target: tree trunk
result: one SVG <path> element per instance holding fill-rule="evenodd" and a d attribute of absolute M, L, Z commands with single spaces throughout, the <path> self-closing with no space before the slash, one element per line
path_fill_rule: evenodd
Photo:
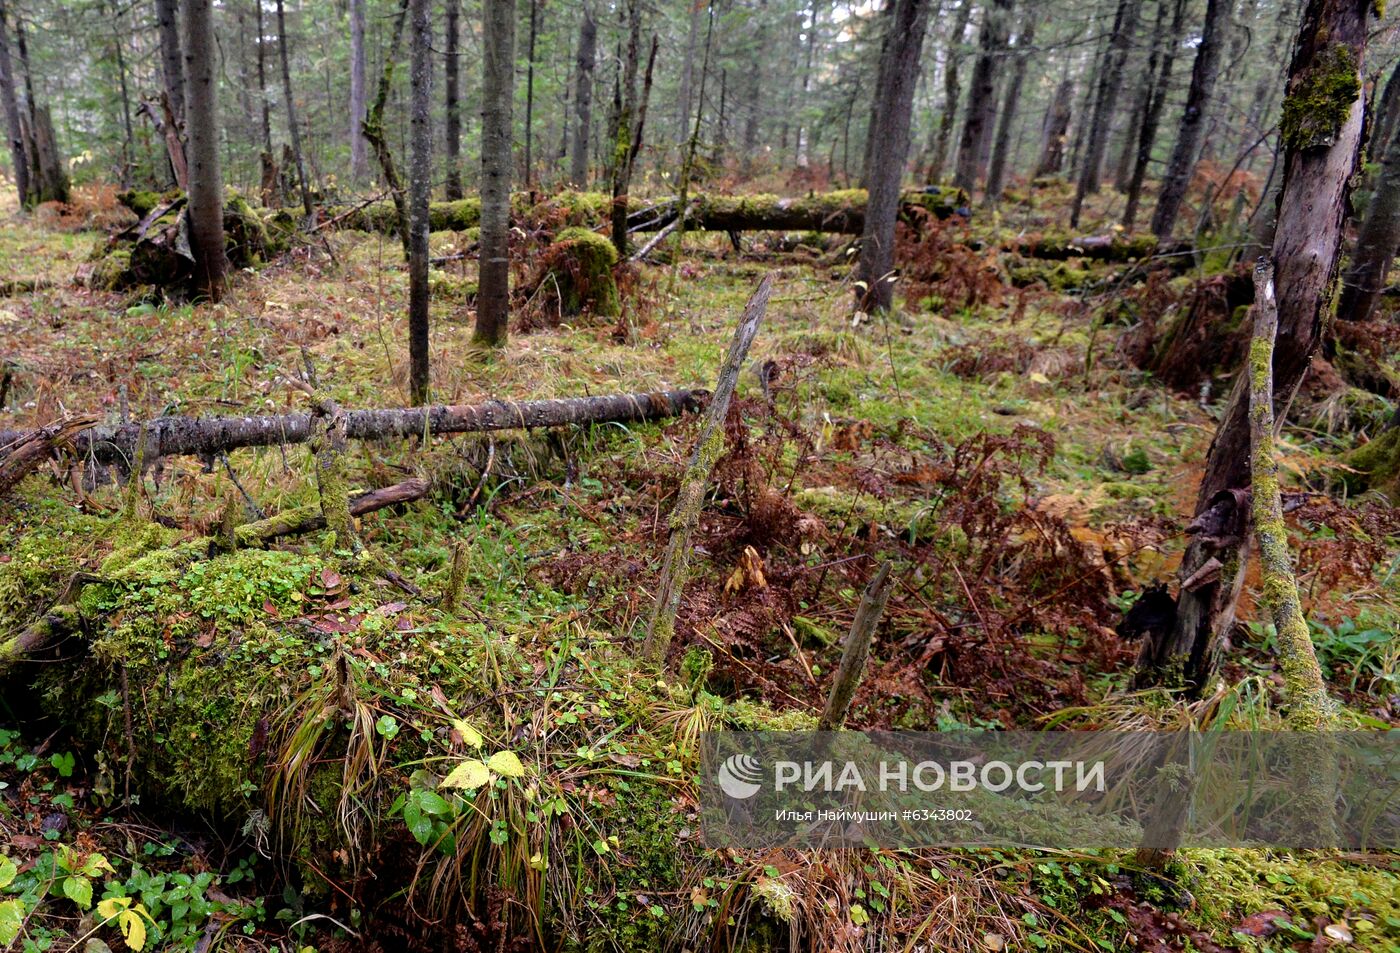
<path fill-rule="evenodd" d="M 596 55 L 596 25 L 588 4 L 583 5 L 574 75 L 575 91 L 576 125 L 570 167 L 569 183 L 578 189 L 588 185 L 588 162 L 593 91 L 593 74 Z"/>
<path fill-rule="evenodd" d="M 1063 171 L 1068 132 L 1072 116 L 1074 89 L 1073 81 L 1067 77 L 1058 84 L 1042 127 L 1042 144 L 1040 156 L 1036 169 L 1036 177 L 1058 175 Z"/>
<path fill-rule="evenodd" d="M 33 166 L 31 170 L 31 184 L 34 190 L 33 199 L 36 203 L 53 202 L 67 203 L 70 198 L 70 183 L 66 163 L 59 150 L 51 112 L 47 106 L 35 107 L 31 135 Z"/>
<path fill-rule="evenodd" d="M 177 0 L 155 0 L 155 6 L 164 86 L 178 124 L 183 125 L 186 118 L 185 96 L 186 88 L 180 34 Z"/>
<path fill-rule="evenodd" d="M 987 206 L 993 207 L 999 203 L 1004 188 L 1011 144 L 1011 130 L 1019 105 L 1020 98 L 1029 59 L 1033 51 L 1034 35 L 1039 11 L 1030 7 L 1025 13 L 1021 36 L 1017 40 L 1017 50 L 998 121 L 994 147 L 986 184 L 984 201 Z"/>
<path fill-rule="evenodd" d="M 364 124 L 365 137 L 374 149 L 383 174 L 385 187 L 390 192 L 394 214 L 395 229 L 402 242 L 405 260 L 409 258 L 410 227 L 403 187 L 390 151 L 384 127 L 383 116 L 392 84 L 393 74 L 408 16 L 410 0 L 400 0 L 399 10 L 394 22 L 390 43 L 386 53 L 375 100 L 371 106 Z"/>
<path fill-rule="evenodd" d="M 1351 179 L 1359 158 L 1363 111 L 1359 66 L 1365 50 L 1370 0 L 1308 0 L 1290 69 L 1283 116 L 1284 176 L 1272 254 L 1278 292 L 1278 343 L 1273 356 L 1275 429 L 1280 428 L 1319 342 L 1338 256 Z M 1188 531 L 1194 537 L 1183 557 L 1180 576 L 1183 581 L 1171 630 L 1145 644 L 1139 663 L 1138 682 L 1164 681 L 1203 690 L 1216 671 L 1230 631 L 1249 556 L 1248 491 L 1250 484 L 1249 373 L 1238 377 L 1211 448 L 1197 498 L 1197 517 Z"/>
<path fill-rule="evenodd" d="M 974 67 L 967 100 L 966 117 L 959 146 L 954 181 L 955 185 L 972 195 L 985 167 L 983 157 L 993 132 L 996 111 L 995 92 L 996 75 L 1007 41 L 1012 0 L 993 0 L 984 12 L 984 18 L 979 35 L 979 55 Z"/>
<path fill-rule="evenodd" d="M 10 152 L 20 207 L 27 208 L 30 202 L 29 163 L 25 152 L 21 116 L 9 46 L 6 0 L 0 0 L 0 97 L 3 101 Z"/>
<path fill-rule="evenodd" d="M 1384 151 L 1382 169 L 1353 250 L 1349 266 L 1344 275 L 1337 315 L 1339 320 L 1360 322 L 1369 320 L 1385 286 L 1389 269 L 1400 241 L 1400 136 L 1392 136 Z M 1383 112 L 1390 104 L 1382 104 Z"/>
<path fill-rule="evenodd" d="M 633 138 L 633 127 L 637 106 L 637 82 L 639 70 L 641 13 L 641 0 L 627 0 L 625 6 L 628 28 L 628 41 L 622 76 L 615 90 L 609 168 L 613 204 L 611 237 L 620 260 L 627 255 L 626 197 L 629 189 L 630 167 L 629 159 Z"/>
<path fill-rule="evenodd" d="M 1113 118 L 1128 52 L 1132 44 L 1138 20 L 1140 0 L 1119 0 L 1106 52 L 1099 71 L 1099 82 L 1095 94 L 1093 115 L 1090 122 L 1070 217 L 1072 228 L 1078 228 L 1085 197 L 1099 192 L 1102 167 L 1107 146 L 1110 126 Z"/>
<path fill-rule="evenodd" d="M 431 24 L 427 0 L 410 0 L 411 34 L 411 150 L 410 171 L 409 317 L 410 385 L 411 402 L 416 406 L 426 405 L 429 398 L 429 218 L 428 214 L 431 182 L 432 129 L 431 124 Z"/>
<path fill-rule="evenodd" d="M 194 291 L 217 301 L 222 294 L 225 259 L 223 220 L 223 188 L 219 160 L 215 45 L 213 24 L 212 0 L 184 0 L 185 39 L 184 46 L 184 73 L 188 82 L 188 150 L 190 243 L 195 258 Z"/>
<path fill-rule="evenodd" d="M 1391 73 L 1382 93 L 1379 107 L 1376 111 L 1374 127 L 1368 142 L 1368 155 L 1372 162 L 1382 158 L 1388 153 L 1389 147 L 1394 136 L 1397 122 L 1400 118 L 1400 65 L 1397 65 Z"/>
<path fill-rule="evenodd" d="M 262 4 L 262 0 L 254 0 L 255 16 L 255 28 L 257 33 L 256 48 L 256 58 L 258 90 L 263 148 L 263 152 L 268 156 L 268 160 L 275 166 L 275 157 L 272 143 L 270 117 L 270 104 L 267 90 L 265 33 Z"/>
<path fill-rule="evenodd" d="M 895 230 L 900 198 L 900 188 L 909 146 L 912 105 L 930 6 L 929 0 L 897 0 L 891 22 L 891 41 L 888 80 L 877 99 L 871 122 L 884 146 L 875 152 L 870 177 L 870 186 L 860 250 L 860 277 L 866 286 L 860 304 L 862 310 L 887 309 L 892 306 Z"/>
<path fill-rule="evenodd" d="M 413 409 L 389 408 L 345 412 L 347 438 L 377 440 L 436 434 L 492 431 L 618 422 L 622 423 L 656 421 L 699 409 L 709 397 L 705 390 L 678 390 L 562 399 L 522 401 L 496 400 L 474 405 L 440 405 Z M 75 457 L 104 465 L 127 464 L 136 458 L 137 446 L 144 440 L 145 459 L 183 455 L 212 457 L 238 448 L 294 445 L 309 442 L 317 430 L 313 413 L 300 412 L 282 415 L 198 418 L 174 416 L 113 426 L 99 426 L 71 436 Z M 33 430 L 0 430 L 0 448 L 31 441 L 41 432 Z"/>
<path fill-rule="evenodd" d="M 1176 222 L 1195 167 L 1208 108 L 1219 70 L 1221 48 L 1230 15 L 1230 0 L 1207 0 L 1207 9 L 1203 35 L 1197 50 L 1184 114 L 1163 181 L 1151 224 L 1151 231 L 1161 239 L 1169 238 Z"/>
<path fill-rule="evenodd" d="M 961 92 L 960 68 L 963 58 L 962 46 L 973 6 L 971 0 L 962 0 L 951 31 L 949 35 L 944 74 L 944 96 L 942 110 L 935 132 L 930 130 L 930 157 L 925 175 L 928 182 L 938 182 L 942 180 Z"/>
<path fill-rule="evenodd" d="M 299 127 L 295 108 L 289 58 L 289 43 L 285 19 L 284 0 L 276 0 L 276 6 L 279 40 L 279 49 L 283 81 L 285 105 L 293 155 L 297 173 L 304 214 L 309 221 L 314 214 L 309 183 L 306 173 Z"/>
<path fill-rule="evenodd" d="M 461 174 L 461 114 L 460 91 L 460 0 L 446 0 L 446 49 L 445 82 L 446 115 L 445 120 L 446 152 L 446 197 L 450 200 L 460 200 L 464 195 Z"/>
<path fill-rule="evenodd" d="M 708 4 L 691 3 L 690 17 L 685 50 L 678 87 L 677 114 L 678 143 L 684 147 L 688 141 L 690 134 L 690 114 L 695 60 L 699 38 L 701 20 Z"/>
<path fill-rule="evenodd" d="M 876 107 L 876 103 L 886 84 L 886 78 L 890 68 L 891 45 L 894 39 L 893 17 L 896 7 L 895 0 L 887 0 L 881 9 L 876 28 L 880 38 L 880 46 L 875 77 L 871 87 L 872 91 L 871 108 L 873 117 Z M 868 188 L 870 171 L 874 164 L 873 154 L 879 145 L 876 128 L 873 122 L 867 128 L 859 184 L 860 188 Z"/>
<path fill-rule="evenodd" d="M 476 344 L 487 347 L 502 347 L 506 343 L 510 310 L 509 293 L 509 214 L 512 156 L 512 114 L 514 55 L 515 0 L 484 0 L 483 29 L 483 68 L 481 220 L 477 314 L 473 340 Z"/>
<path fill-rule="evenodd" d="M 533 147 L 535 53 L 538 29 L 538 20 L 539 0 L 528 0 L 530 5 L 529 28 L 526 61 L 526 98 L 524 122 L 524 184 L 527 189 L 533 185 Z"/>
<path fill-rule="evenodd" d="M 365 0 L 350 0 L 349 7 L 351 49 L 351 67 L 349 101 L 350 122 L 351 180 L 355 183 L 363 182 L 367 173 L 367 155 L 363 126 L 367 103 L 365 36 Z M 449 70 L 453 69 L 451 41 L 449 39 Z"/>
<path fill-rule="evenodd" d="M 124 190 L 131 187 L 135 147 L 126 62 L 122 49 L 122 35 L 121 31 L 122 11 L 110 0 L 104 6 L 105 13 L 111 18 L 113 31 L 112 42 L 112 51 L 114 63 L 118 76 L 118 90 L 121 101 L 123 128 L 122 162 L 121 183 Z"/>
<path fill-rule="evenodd" d="M 1133 229 L 1140 204 L 1142 189 L 1170 86 L 1176 50 L 1180 43 L 1187 0 L 1171 0 L 1172 18 L 1169 31 L 1164 33 L 1162 22 L 1168 0 L 1158 0 L 1161 4 L 1149 67 L 1148 95 L 1137 137 L 1135 161 L 1128 184 L 1126 204 L 1122 225 L 1129 231 Z"/>

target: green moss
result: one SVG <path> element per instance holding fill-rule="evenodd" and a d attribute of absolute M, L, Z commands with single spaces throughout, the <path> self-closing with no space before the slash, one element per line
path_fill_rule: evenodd
<path fill-rule="evenodd" d="M 614 317 L 621 313 L 621 304 L 612 270 L 618 262 L 616 250 L 608 239 L 583 227 L 570 227 L 559 233 L 545 256 L 543 272 L 537 286 L 542 288 L 546 294 L 557 293 L 562 316 L 568 317 L 588 313 L 603 317 Z"/>
<path fill-rule="evenodd" d="M 1376 489 L 1386 494 L 1396 505 L 1400 505 L 1400 428 L 1393 428 L 1350 452 L 1343 460 L 1350 470 L 1343 472 L 1342 479 L 1348 489 L 1354 492 Z"/>
<path fill-rule="evenodd" d="M 1283 140 L 1288 147 L 1300 150 L 1331 145 L 1349 115 L 1361 89 L 1356 54 L 1348 45 L 1333 43 L 1318 52 L 1284 100 L 1280 128 Z"/>

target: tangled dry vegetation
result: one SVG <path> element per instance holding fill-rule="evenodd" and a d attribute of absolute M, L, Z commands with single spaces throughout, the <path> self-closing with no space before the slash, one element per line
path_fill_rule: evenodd
<path fill-rule="evenodd" d="M 362 518 L 363 551 L 321 532 L 230 553 L 217 542 L 230 508 L 273 514 L 317 499 L 305 448 L 263 448 L 209 460 L 163 459 L 140 482 L 87 480 L 80 461 L 55 462 L 0 503 L 0 628 L 11 634 L 68 605 L 79 621 L 43 664 L 21 663 L 7 683 L 0 746 L 3 917 L 21 910 L 17 936 L 63 950 L 94 929 L 115 947 L 123 936 L 88 912 L 101 896 L 127 910 L 160 947 L 262 949 L 289 942 L 324 949 L 642 949 L 1312 949 L 1340 923 L 1361 949 L 1387 950 L 1400 929 L 1393 859 L 1183 851 L 1180 895 L 1138 875 L 1126 856 L 1025 851 L 707 852 L 696 843 L 696 737 L 708 727 L 807 727 L 826 695 L 860 591 L 877 557 L 893 557 L 898 579 L 849 722 L 855 727 L 1173 726 L 1227 716 L 1234 725 L 1277 725 L 1271 642 L 1246 603 L 1223 693 L 1192 707 L 1164 695 L 1124 695 L 1136 644 L 1116 623 L 1138 594 L 1172 575 L 1217 400 L 1227 387 L 1240 293 L 1234 278 L 1121 263 L 1047 262 L 1004 251 L 1027 236 L 933 216 L 900 226 L 905 311 L 851 321 L 850 259 L 839 241 L 810 236 L 731 245 L 721 236 L 689 236 L 678 260 L 616 268 L 620 304 L 567 306 L 564 286 L 592 295 L 599 275 L 561 261 L 568 215 L 516 235 L 521 320 L 508 354 L 492 365 L 466 361 L 474 283 L 471 232 L 434 232 L 434 389 L 444 403 L 708 385 L 740 305 L 760 273 L 774 271 L 778 290 L 734 403 L 695 542 L 698 557 L 664 679 L 634 660 L 672 504 L 698 422 L 355 445 L 345 459 L 353 489 L 425 478 L 430 495 Z M 30 426 L 79 409 L 118 417 L 266 411 L 305 401 L 285 379 L 306 375 L 347 408 L 402 403 L 407 364 L 400 325 L 406 282 L 393 238 L 337 230 L 237 279 L 225 303 L 192 308 L 74 282 L 92 246 L 105 197 L 91 211 L 55 210 L 53 224 L 0 233 L 0 261 L 52 285 L 0 298 L 4 426 Z M 1341 452 L 1381 430 L 1393 398 L 1384 346 L 1343 336 L 1296 406 L 1282 461 L 1304 496 L 1290 515 L 1300 577 L 1325 671 L 1353 726 L 1393 725 L 1397 705 L 1396 512 L 1378 492 L 1349 499 L 1361 481 Z M 467 599 L 448 608 L 454 550 Z"/>

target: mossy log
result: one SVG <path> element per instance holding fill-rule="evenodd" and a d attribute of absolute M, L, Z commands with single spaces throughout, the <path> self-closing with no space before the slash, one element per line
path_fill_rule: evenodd
<path fill-rule="evenodd" d="M 138 224 L 120 233 L 94 252 L 87 274 L 87 286 L 100 290 L 119 291 L 148 286 L 164 290 L 183 289 L 193 280 L 195 264 L 190 239 L 185 196 L 181 194 L 123 193 L 123 202 L 143 217 Z M 284 221 L 274 214 L 267 219 L 240 196 L 232 195 L 224 205 L 225 251 L 230 264 L 236 268 L 253 267 L 285 251 L 289 232 Z"/>
<path fill-rule="evenodd" d="M 1011 249 L 1024 256 L 1048 260 L 1063 261 L 1078 259 L 1107 262 L 1131 262 L 1150 257 L 1170 257 L 1179 261 L 1184 269 L 1192 263 L 1192 245 L 1184 242 L 1160 242 L 1153 236 L 1149 234 L 1136 236 L 1114 235 L 1067 236 L 1063 235 L 1045 235 L 1019 242 Z"/>
<path fill-rule="evenodd" d="M 708 395 L 705 390 L 680 390 L 561 399 L 524 401 L 494 401 L 473 405 L 444 405 L 403 409 L 392 408 L 345 412 L 345 436 L 351 439 L 386 439 L 428 434 L 460 433 L 619 422 L 624 423 L 658 420 L 701 408 Z M 174 416 L 86 430 L 71 439 L 77 457 L 108 465 L 134 460 L 143 433 L 146 460 L 175 455 L 213 456 L 237 448 L 305 443 L 313 437 L 313 415 L 305 412 L 280 415 L 202 418 Z M 0 448 L 31 437 L 34 431 L 0 430 Z"/>
<path fill-rule="evenodd" d="M 738 232 L 760 230 L 823 232 L 858 234 L 864 229 L 865 190 L 845 190 L 793 198 L 764 194 L 730 196 L 698 194 L 689 201 L 686 230 Z M 544 226 L 597 226 L 607 222 L 612 202 L 607 194 L 567 192 L 541 201 L 531 192 L 512 195 L 512 217 L 517 224 L 529 228 Z M 966 204 L 964 194 L 957 190 L 934 188 L 904 192 L 901 215 L 911 222 L 922 212 L 946 219 Z M 397 230 L 393 204 L 381 201 L 358 209 L 333 208 L 326 210 L 327 219 L 339 219 L 339 227 L 393 233 Z M 480 199 L 473 197 L 451 202 L 439 202 L 430 204 L 430 231 L 461 231 L 480 226 Z M 676 220 L 676 200 L 658 202 L 633 196 L 629 201 L 628 231 L 660 231 Z"/>

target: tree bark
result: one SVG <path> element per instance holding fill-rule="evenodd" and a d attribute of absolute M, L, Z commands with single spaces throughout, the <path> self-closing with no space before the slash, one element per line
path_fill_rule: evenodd
<path fill-rule="evenodd" d="M 547 400 L 517 401 L 496 400 L 474 405 L 441 405 L 409 409 L 391 408 L 345 412 L 347 438 L 372 440 L 405 438 L 430 434 L 477 432 L 619 422 L 645 422 L 668 418 L 698 409 L 709 396 L 705 390 L 680 390 Z M 238 448 L 292 445 L 309 442 L 315 434 L 314 414 L 302 412 L 283 415 L 197 418 L 174 416 L 119 425 L 94 427 L 71 438 L 75 456 L 101 464 L 126 464 L 135 458 L 141 431 L 145 431 L 145 456 L 149 461 L 162 456 L 212 456 Z M 33 438 L 37 430 L 0 430 L 0 447 L 9 447 Z"/>
<path fill-rule="evenodd" d="M 909 147 L 912 105 L 930 6 L 929 0 L 897 0 L 891 23 L 891 40 L 888 81 L 881 90 L 874 109 L 871 124 L 884 146 L 875 152 L 870 177 L 870 185 L 860 249 L 859 274 L 865 286 L 858 303 L 863 310 L 886 309 L 892 306 L 895 230 L 900 201 L 900 189 Z"/>
<path fill-rule="evenodd" d="M 1337 313 L 1338 320 L 1358 322 L 1369 320 L 1386 285 L 1387 276 L 1400 240 L 1400 136 L 1393 136 L 1383 152 L 1382 169 L 1351 255 L 1350 264 L 1344 275 Z"/>
<path fill-rule="evenodd" d="M 275 164 L 271 133 L 270 112 L 270 104 L 267 90 L 265 33 L 262 0 L 254 0 L 256 39 L 256 72 L 257 76 L 263 150 L 268 162 Z"/>
<path fill-rule="evenodd" d="M 1152 233 L 1163 239 L 1169 238 L 1174 227 L 1195 167 L 1208 108 L 1219 70 L 1221 50 L 1230 15 L 1230 0 L 1207 0 L 1206 20 L 1201 41 L 1197 49 L 1185 110 L 1174 148 L 1165 173 L 1151 224 Z"/>
<path fill-rule="evenodd" d="M 477 314 L 473 339 L 478 346 L 501 347 L 506 343 L 510 310 L 509 293 L 509 213 L 512 157 L 512 114 L 514 55 L 515 0 L 484 0 L 483 29 L 483 71 L 481 221 Z"/>
<path fill-rule="evenodd" d="M 994 0 L 985 8 L 983 21 L 979 34 L 979 51 L 968 92 L 966 115 L 959 146 L 954 181 L 955 185 L 972 195 L 985 169 L 984 157 L 993 132 L 996 109 L 995 95 L 996 73 L 1007 42 L 1012 0 Z"/>
<path fill-rule="evenodd" d="M 178 0 L 155 0 L 155 6 L 164 86 L 178 124 L 184 125 L 186 117 L 185 95 L 186 91 L 185 73 L 183 67 L 187 57 L 182 55 L 178 9 Z"/>
<path fill-rule="evenodd" d="M 972 0 L 962 0 L 948 40 L 947 62 L 944 73 L 944 101 L 926 177 L 929 182 L 941 182 L 946 163 L 961 92 L 960 67 L 964 56 L 962 46 L 973 7 Z"/>
<path fill-rule="evenodd" d="M 429 355 L 429 203 L 431 183 L 432 136 L 431 119 L 431 24 L 427 0 L 410 0 L 411 31 L 411 126 L 409 280 L 409 334 L 411 402 L 418 407 L 429 401 L 430 362 Z"/>
<path fill-rule="evenodd" d="M 535 55 L 538 27 L 539 0 L 526 0 L 530 4 L 529 29 L 526 54 L 526 98 L 524 122 L 524 184 L 527 189 L 533 185 L 533 142 Z"/>
<path fill-rule="evenodd" d="M 683 147 L 687 144 L 690 136 L 690 118 L 695 59 L 699 41 L 701 20 L 708 4 L 695 2 L 691 4 L 689 23 L 684 56 L 678 85 L 677 106 L 677 143 Z"/>
<path fill-rule="evenodd" d="M 3 102 L 13 170 L 20 207 L 27 208 L 30 203 L 29 165 L 25 150 L 21 116 L 8 39 L 9 27 L 5 0 L 0 0 L 0 98 Z"/>
<path fill-rule="evenodd" d="M 596 55 L 596 25 L 589 5 L 584 3 L 578 42 L 574 77 L 575 91 L 576 124 L 571 158 L 569 181 L 575 188 L 585 188 L 588 183 L 588 162 L 593 91 L 593 74 Z"/>
<path fill-rule="evenodd" d="M 446 197 L 450 200 L 460 200 L 464 195 L 461 173 L 461 114 L 460 91 L 460 0 L 446 0 L 445 126 L 446 146 Z"/>
<path fill-rule="evenodd" d="M 389 192 L 394 213 L 393 225 L 402 242 L 405 260 L 410 256 L 410 225 L 403 185 L 400 179 L 389 147 L 383 119 L 404 30 L 408 17 L 410 0 L 400 0 L 398 14 L 395 19 L 377 90 L 376 98 L 369 111 L 364 124 L 365 137 L 374 149 L 383 174 L 385 187 Z"/>
<path fill-rule="evenodd" d="M 1006 89 L 998 121 L 993 151 L 985 188 L 984 201 L 987 206 L 994 207 L 999 203 L 1005 183 L 1011 145 L 1011 130 L 1019 105 L 1020 98 L 1029 59 L 1033 52 L 1034 35 L 1039 11 L 1032 7 L 1025 11 L 1021 35 L 1017 40 L 1017 50 L 1012 66 L 1011 77 Z"/>
<path fill-rule="evenodd" d="M 610 158 L 608 164 L 613 204 L 611 237 L 619 258 L 625 258 L 627 253 L 626 198 L 629 187 L 629 155 L 633 138 L 633 126 L 637 105 L 637 83 L 639 68 L 641 20 L 641 0 L 626 0 L 625 7 L 628 32 L 627 52 L 623 62 L 623 72 L 615 92 L 612 122 Z"/>
<path fill-rule="evenodd" d="M 1365 50 L 1370 0 L 1308 0 L 1290 68 L 1283 123 L 1284 177 L 1272 253 L 1278 291 L 1278 344 L 1272 357 L 1275 429 L 1280 428 L 1319 342 L 1331 284 L 1335 274 L 1350 185 L 1359 158 L 1363 110 L 1359 66 Z M 1183 558 L 1174 624 L 1163 637 L 1149 640 L 1139 661 L 1138 682 L 1163 681 L 1202 690 L 1214 675 L 1234 620 L 1235 606 L 1249 557 L 1247 496 L 1250 483 L 1249 374 L 1242 374 L 1237 380 L 1210 450 L 1198 495 L 1193 537 Z"/>
<path fill-rule="evenodd" d="M 67 203 L 70 198 L 70 181 L 66 164 L 60 152 L 50 109 L 46 106 L 36 106 L 33 111 L 33 120 L 30 133 L 33 156 L 33 166 L 30 179 L 33 190 L 33 199 L 36 203 L 53 202 Z"/>
<path fill-rule="evenodd" d="M 884 561 L 864 590 L 851 628 L 845 640 L 840 664 L 816 730 L 820 732 L 837 731 L 843 726 L 851 704 L 864 672 L 872 640 L 886 606 L 894 580 L 891 571 L 891 562 Z"/>
<path fill-rule="evenodd" d="M 1042 146 L 1035 176 L 1059 175 L 1063 170 L 1069 127 L 1072 118 L 1074 87 L 1072 79 L 1064 78 L 1057 86 L 1042 127 Z"/>
<path fill-rule="evenodd" d="M 1180 43 L 1184 22 L 1186 0 L 1158 0 L 1161 4 L 1148 69 L 1147 101 L 1144 105 L 1141 125 L 1138 130 L 1135 161 L 1128 184 L 1125 210 L 1122 224 L 1127 231 L 1133 230 L 1140 205 L 1142 189 L 1170 86 L 1176 50 Z M 1168 1 L 1172 7 L 1172 18 L 1170 27 L 1164 31 L 1163 20 Z"/>
<path fill-rule="evenodd" d="M 285 105 L 293 155 L 297 173 L 304 214 L 309 221 L 314 214 L 309 183 L 306 173 L 300 131 L 295 108 L 289 58 L 289 45 L 285 17 L 284 0 L 276 0 L 279 46 L 284 92 Z"/>
<path fill-rule="evenodd" d="M 211 0 L 184 0 L 185 40 L 185 74 L 188 84 L 188 151 L 190 240 L 195 259 L 194 288 L 196 293 L 217 301 L 222 294 L 225 268 L 225 252 L 223 222 L 223 186 L 219 157 L 215 44 Z"/>
<path fill-rule="evenodd" d="M 351 67 L 349 101 L 350 122 L 351 176 L 352 182 L 359 183 L 365 179 L 367 172 L 367 144 L 362 130 L 367 105 L 365 34 L 365 0 L 349 0 L 349 9 L 351 52 Z M 451 41 L 449 38 L 448 69 L 453 69 L 453 55 Z"/>
<path fill-rule="evenodd" d="M 1084 199 L 1100 190 L 1102 167 L 1107 146 L 1109 131 L 1116 106 L 1126 60 L 1137 26 L 1140 0 L 1119 0 L 1107 48 L 1099 73 L 1099 81 L 1095 95 L 1093 113 L 1090 122 L 1070 217 L 1072 228 L 1078 228 Z"/>

